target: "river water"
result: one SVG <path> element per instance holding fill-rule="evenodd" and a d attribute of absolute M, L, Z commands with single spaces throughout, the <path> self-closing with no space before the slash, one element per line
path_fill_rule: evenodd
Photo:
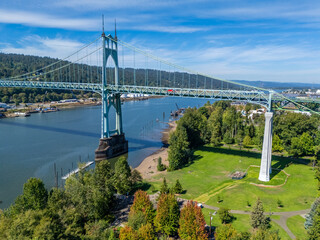
<path fill-rule="evenodd" d="M 92 161 L 94 157 L 94 150 L 98 147 L 100 132 L 101 106 L 89 106 L 42 114 L 34 114 L 27 118 L 0 119 L 0 202 L 0 208 L 7 208 L 22 191 L 23 185 L 30 177 L 41 178 L 48 189 L 54 186 L 54 163 L 61 179 L 61 169 L 64 175 L 76 167 L 79 161 Z M 133 167 L 138 166 L 143 159 L 161 147 L 161 133 L 167 126 L 170 116 L 170 112 L 176 110 L 176 104 L 180 107 L 200 107 L 208 100 L 173 97 L 167 97 L 140 101 L 125 102 L 122 106 L 124 130 L 126 137 L 129 142 L 129 152 L 127 156 L 129 164 Z M 115 126 L 114 117 L 115 113 L 111 111 L 110 125 Z"/>

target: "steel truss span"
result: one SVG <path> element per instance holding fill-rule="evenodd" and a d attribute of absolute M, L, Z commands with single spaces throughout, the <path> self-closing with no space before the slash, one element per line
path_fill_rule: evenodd
<path fill-rule="evenodd" d="M 220 100 L 243 101 L 256 103 L 266 107 L 268 106 L 269 95 L 270 94 L 262 91 L 249 91 L 227 90 L 201 89 L 192 89 L 178 88 L 160 87 L 142 86 L 120 85 L 107 85 L 104 90 L 109 94 L 114 94 L 118 93 L 123 94 L 133 93 L 154 95 L 163 96 L 172 96 L 185 97 L 196 98 L 213 99 Z M 0 87 L 12 87 L 35 88 L 49 89 L 72 90 L 89 91 L 102 93 L 102 84 L 84 83 L 49 82 L 27 81 L 20 81 L 0 80 Z"/>

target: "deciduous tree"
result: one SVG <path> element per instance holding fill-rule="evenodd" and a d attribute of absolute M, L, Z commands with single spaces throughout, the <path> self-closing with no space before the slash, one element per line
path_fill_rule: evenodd
<path fill-rule="evenodd" d="M 181 211 L 180 219 L 179 220 L 179 224 L 180 226 L 178 231 L 179 235 L 182 240 L 203 240 L 208 239 L 208 235 L 205 230 L 205 220 L 202 212 L 200 207 L 197 206 L 196 202 L 190 201 L 188 201 L 188 202 Z"/>

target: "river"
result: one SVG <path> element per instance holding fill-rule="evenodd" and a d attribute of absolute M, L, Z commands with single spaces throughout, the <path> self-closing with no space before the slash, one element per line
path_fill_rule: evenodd
<path fill-rule="evenodd" d="M 31 177 L 42 178 L 48 190 L 55 185 L 54 174 L 54 163 L 59 173 L 59 179 L 61 179 L 61 170 L 65 174 L 76 167 L 79 161 L 92 161 L 94 157 L 94 150 L 98 147 L 100 132 L 101 106 L 92 106 L 88 107 L 81 107 L 49 113 L 34 114 L 27 118 L 0 119 L 0 209 L 8 208 L 16 197 L 22 193 L 23 184 Z M 208 100 L 173 97 L 166 97 L 139 101 L 132 101 L 126 102 L 122 105 L 123 119 L 123 126 L 126 137 L 129 142 L 129 152 L 127 156 L 128 162 L 132 167 L 138 166 L 142 160 L 162 146 L 161 133 L 167 126 L 170 116 L 170 112 L 176 110 L 176 104 L 180 107 L 200 107 Z M 115 126 L 114 111 L 111 111 L 110 125 Z"/>

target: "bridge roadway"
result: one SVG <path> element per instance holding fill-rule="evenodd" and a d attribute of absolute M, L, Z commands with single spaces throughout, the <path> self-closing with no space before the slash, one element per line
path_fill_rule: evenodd
<path fill-rule="evenodd" d="M 120 93 L 122 94 L 133 93 L 154 95 L 167 96 L 175 96 L 197 98 L 218 99 L 237 101 L 244 101 L 256 103 L 267 107 L 268 105 L 269 93 L 261 91 L 252 91 L 230 90 L 199 89 L 178 88 L 162 87 L 143 86 L 121 85 L 116 86 L 114 85 L 107 85 L 106 90 L 109 94 L 116 93 Z M 79 90 L 97 92 L 102 93 L 102 84 L 90 83 L 55 82 L 26 81 L 18 81 L 0 80 L 0 87 L 11 87 L 34 88 L 50 89 L 71 90 Z"/>
<path fill-rule="evenodd" d="M 165 96 L 175 96 L 197 98 L 212 99 L 221 100 L 244 101 L 258 104 L 268 108 L 269 95 L 269 91 L 263 91 L 253 90 L 249 91 L 241 90 L 230 90 L 208 89 L 200 89 L 178 88 L 162 87 L 144 86 L 122 85 L 107 85 L 106 90 L 109 94 L 116 93 L 126 94 L 133 93 Z M 73 90 L 91 91 L 101 93 L 102 91 L 102 84 L 92 83 L 83 83 L 61 82 L 24 81 L 0 80 L 0 87 L 12 87 L 35 88 L 50 89 Z M 320 103 L 320 99 L 303 99 L 289 98 L 296 102 L 309 102 Z M 277 95 L 272 95 L 272 101 L 283 101 L 284 99 Z"/>

